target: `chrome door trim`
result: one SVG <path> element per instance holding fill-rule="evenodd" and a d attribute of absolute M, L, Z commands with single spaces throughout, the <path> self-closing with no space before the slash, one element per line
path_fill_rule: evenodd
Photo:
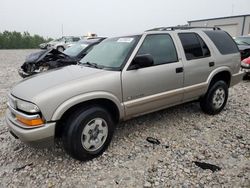
<path fill-rule="evenodd" d="M 169 91 L 156 94 L 155 94 L 148 96 L 137 99 L 124 102 L 124 106 L 127 108 L 131 108 L 142 105 L 143 104 L 160 100 L 166 98 L 171 97 L 176 95 L 180 95 L 182 93 L 193 92 L 193 91 L 201 89 L 205 89 L 207 86 L 208 85 L 207 82 L 203 82 L 203 83 L 198 84 L 190 86 L 189 86 L 182 88 Z"/>

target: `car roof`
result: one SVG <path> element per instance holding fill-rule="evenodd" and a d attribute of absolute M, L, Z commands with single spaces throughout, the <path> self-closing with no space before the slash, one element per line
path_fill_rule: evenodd
<path fill-rule="evenodd" d="M 152 34 L 172 32 L 185 32 L 202 31 L 210 30 L 213 31 L 224 31 L 217 27 L 198 27 L 182 26 L 176 26 L 172 27 L 161 27 L 150 29 L 140 33 L 131 34 L 119 36 L 115 36 L 111 38 L 126 37 L 128 37 L 137 36 L 145 34 Z"/>

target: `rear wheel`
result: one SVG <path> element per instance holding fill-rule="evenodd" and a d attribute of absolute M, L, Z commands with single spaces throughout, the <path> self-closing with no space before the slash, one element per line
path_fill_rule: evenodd
<path fill-rule="evenodd" d="M 208 114 L 213 115 L 217 114 L 221 112 L 225 106 L 227 102 L 228 96 L 228 85 L 223 81 L 221 80 L 216 82 L 211 86 L 210 86 L 206 94 L 201 98 L 200 103 L 201 108 L 204 112 Z"/>
<path fill-rule="evenodd" d="M 98 156 L 102 154 L 107 148 L 111 141 L 114 130 L 114 125 L 113 120 L 108 111 L 100 107 L 96 106 L 92 106 L 84 109 L 78 110 L 68 117 L 67 122 L 66 120 L 66 125 L 63 131 L 63 144 L 65 149 L 68 154 L 77 159 L 83 161 L 89 160 Z"/>

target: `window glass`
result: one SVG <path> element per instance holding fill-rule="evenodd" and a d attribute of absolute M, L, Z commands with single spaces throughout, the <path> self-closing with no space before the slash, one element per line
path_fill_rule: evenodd
<path fill-rule="evenodd" d="M 210 54 L 211 56 L 210 51 L 208 47 L 201 37 L 198 35 L 197 36 L 200 42 L 203 53 L 203 56 L 206 57 L 210 56 Z"/>
<path fill-rule="evenodd" d="M 68 48 L 64 51 L 62 52 L 65 54 L 71 57 L 74 57 L 79 55 L 83 50 L 89 46 L 89 44 L 85 43 L 78 43 Z"/>
<path fill-rule="evenodd" d="M 195 33 L 180 33 L 179 36 L 180 39 L 184 49 L 185 55 L 187 60 L 197 59 L 198 58 L 202 58 L 210 56 L 210 52 L 206 44 L 202 39 L 200 36 Z"/>
<path fill-rule="evenodd" d="M 148 35 L 145 39 L 143 43 L 138 52 L 138 55 L 149 54 L 153 56 L 154 62 L 155 65 L 160 64 L 175 62 L 177 61 L 177 55 L 175 47 L 171 37 L 167 34 L 158 34 L 156 35 Z"/>
<path fill-rule="evenodd" d="M 73 40 L 73 42 L 76 42 L 80 40 L 78 37 L 74 37 Z"/>
<path fill-rule="evenodd" d="M 250 45 L 250 37 L 236 37 L 235 40 L 235 42 L 239 45 Z"/>
<path fill-rule="evenodd" d="M 219 31 L 207 30 L 209 31 L 204 31 L 207 35 L 212 41 L 220 52 L 221 54 L 225 55 L 227 54 L 238 53 L 239 51 L 237 46 L 230 35 L 224 31 L 218 30 Z"/>
<path fill-rule="evenodd" d="M 65 38 L 65 41 L 68 42 L 72 42 L 72 38 Z"/>
<path fill-rule="evenodd" d="M 105 40 L 98 45 L 97 45 L 79 62 L 84 63 L 90 62 L 88 63 L 94 63 L 101 66 L 112 68 L 120 68 L 124 62 L 125 60 L 130 54 L 139 40 L 140 36 L 130 36 L 126 37 L 110 38 Z"/>

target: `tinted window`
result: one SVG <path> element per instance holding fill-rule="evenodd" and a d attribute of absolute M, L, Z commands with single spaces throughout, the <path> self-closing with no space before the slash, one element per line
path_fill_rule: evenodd
<path fill-rule="evenodd" d="M 184 49 L 185 55 L 187 60 L 197 59 L 198 58 L 202 58 L 210 56 L 210 52 L 206 44 L 199 35 L 198 35 L 194 33 L 180 33 L 179 36 L 180 39 Z"/>
<path fill-rule="evenodd" d="M 204 31 L 207 35 L 213 42 L 217 48 L 220 52 L 220 53 L 224 55 L 227 54 L 237 53 L 239 52 L 238 48 L 236 44 L 233 40 L 229 34 L 223 31 Z"/>
<path fill-rule="evenodd" d="M 80 40 L 78 37 L 74 37 L 73 40 L 73 42 L 76 42 Z"/>
<path fill-rule="evenodd" d="M 175 62 L 177 61 L 177 55 L 175 47 L 171 37 L 169 35 L 165 34 L 160 34 L 158 35 L 148 35 L 145 39 L 143 43 L 138 52 L 138 55 L 148 54 L 152 55 L 154 60 L 154 64 L 162 64 L 166 63 Z"/>

